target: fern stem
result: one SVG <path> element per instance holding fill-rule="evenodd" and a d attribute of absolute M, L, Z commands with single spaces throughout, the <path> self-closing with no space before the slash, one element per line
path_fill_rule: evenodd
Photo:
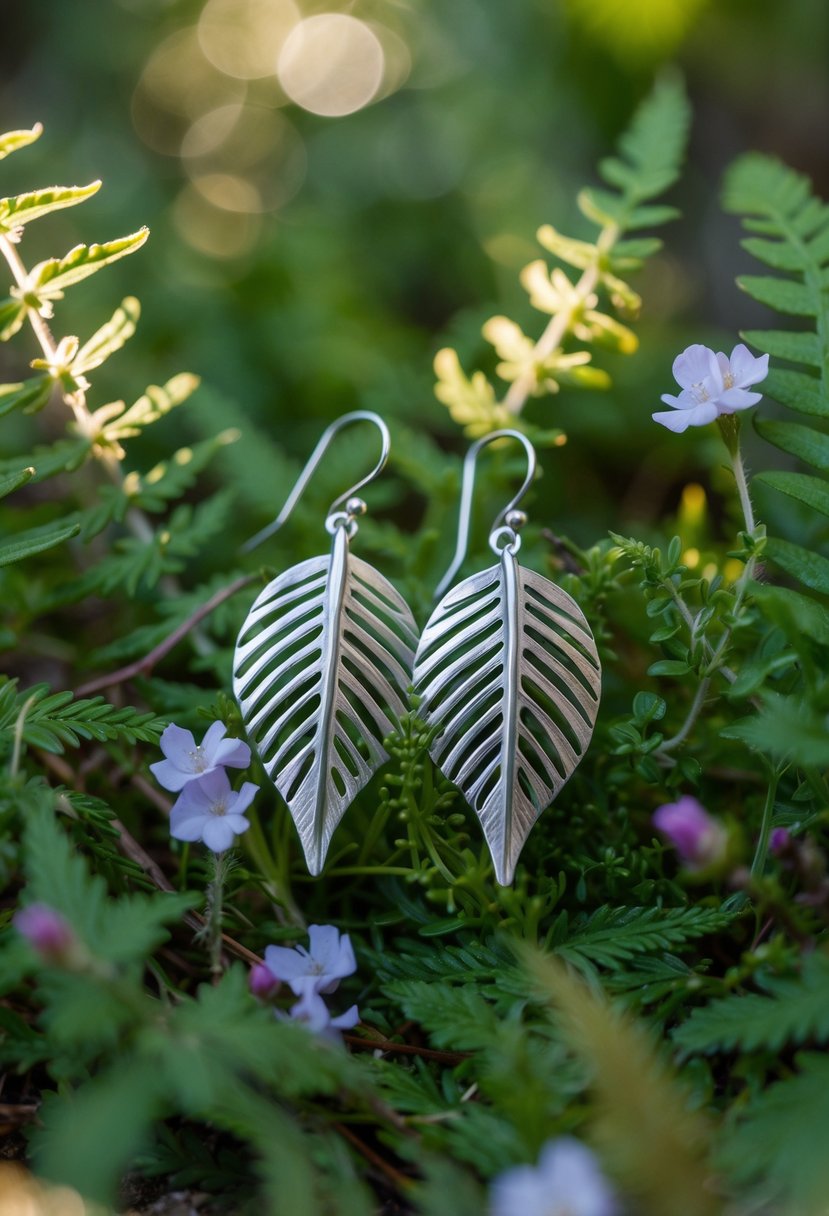
<path fill-rule="evenodd" d="M 774 804 L 780 773 L 772 771 L 762 815 L 760 833 L 750 871 L 751 877 L 755 879 L 761 877 L 765 868 L 768 853 Z"/>
<path fill-rule="evenodd" d="M 616 242 L 620 234 L 619 226 L 611 222 L 602 230 L 597 241 L 595 261 L 586 267 L 574 288 L 573 304 L 554 315 L 535 345 L 528 370 L 512 383 L 503 401 L 504 406 L 511 414 L 520 415 L 528 397 L 537 384 L 536 368 L 560 346 L 574 319 L 598 284 L 600 276 L 600 262 Z"/>
<path fill-rule="evenodd" d="M 211 969 L 213 984 L 218 983 L 222 973 L 221 955 L 223 942 L 222 937 L 223 891 L 226 853 L 212 854 L 213 871 L 207 895 L 207 927 Z"/>
<path fill-rule="evenodd" d="M 661 744 L 658 750 L 660 754 L 668 753 L 679 747 L 685 740 L 691 732 L 702 709 L 710 684 L 710 677 L 704 677 L 700 682 L 683 724 L 675 734 Z"/>

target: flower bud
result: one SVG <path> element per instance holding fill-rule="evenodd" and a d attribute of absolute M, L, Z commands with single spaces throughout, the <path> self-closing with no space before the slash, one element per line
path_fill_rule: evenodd
<path fill-rule="evenodd" d="M 770 850 L 773 855 L 778 856 L 788 851 L 792 840 L 789 830 L 784 827 L 777 827 L 772 830 L 770 837 Z"/>
<path fill-rule="evenodd" d="M 258 999 L 264 1001 L 269 1001 L 276 995 L 280 987 L 280 981 L 265 964 L 260 963 L 253 966 L 249 974 L 249 987 L 252 994 Z"/>
<path fill-rule="evenodd" d="M 690 796 L 683 796 L 677 802 L 659 807 L 652 817 L 653 824 L 676 849 L 684 866 L 689 870 L 696 871 L 706 869 L 724 860 L 728 843 L 728 835 L 721 823 L 714 819 L 696 799 Z"/>
<path fill-rule="evenodd" d="M 65 964 L 77 946 L 77 941 L 70 925 L 60 913 L 46 904 L 34 903 L 18 911 L 14 918 L 14 926 L 44 961 L 56 964 Z"/>

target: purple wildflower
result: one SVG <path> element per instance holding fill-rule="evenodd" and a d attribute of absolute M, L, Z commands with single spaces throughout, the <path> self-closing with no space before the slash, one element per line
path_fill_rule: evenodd
<path fill-rule="evenodd" d="M 344 1013 L 332 1019 L 329 1009 L 320 995 L 310 986 L 303 991 L 299 1001 L 292 1006 L 289 1012 L 291 1019 L 307 1026 L 312 1032 L 336 1039 L 339 1031 L 353 1028 L 360 1021 L 358 1007 L 354 1004 Z"/>
<path fill-rule="evenodd" d="M 349 937 L 330 925 L 309 925 L 310 951 L 301 945 L 291 949 L 278 946 L 268 946 L 265 951 L 265 963 L 275 976 L 288 983 L 296 995 L 301 996 L 310 991 L 316 994 L 334 992 L 343 978 L 356 972 L 356 961 Z"/>
<path fill-rule="evenodd" d="M 772 830 L 770 837 L 770 850 L 773 855 L 779 855 L 787 851 L 791 844 L 792 838 L 788 829 L 784 827 L 777 827 Z"/>
<path fill-rule="evenodd" d="M 277 993 L 281 985 L 280 981 L 266 965 L 260 963 L 252 967 L 248 978 L 250 991 L 259 1000 L 268 1001 Z"/>
<path fill-rule="evenodd" d="M 171 811 L 170 828 L 172 837 L 184 841 L 203 841 L 214 853 L 220 853 L 231 847 L 236 837 L 251 825 L 243 813 L 250 805 L 259 787 L 246 781 L 238 792 L 232 791 L 225 769 L 219 768 L 196 780 L 190 780 L 182 790 Z"/>
<path fill-rule="evenodd" d="M 724 827 L 707 812 L 697 799 L 686 795 L 673 804 L 666 804 L 658 808 L 652 818 L 653 824 L 677 850 L 684 865 L 690 870 L 701 870 L 724 858 L 727 845 L 727 833 Z"/>
<path fill-rule="evenodd" d="M 150 765 L 150 770 L 163 788 L 173 792 L 180 791 L 191 782 L 213 773 L 223 767 L 246 768 L 251 762 L 250 748 L 243 740 L 224 738 L 228 730 L 223 723 L 216 721 L 209 727 L 201 744 L 196 744 L 192 733 L 172 723 L 161 734 L 160 745 L 166 759 Z"/>

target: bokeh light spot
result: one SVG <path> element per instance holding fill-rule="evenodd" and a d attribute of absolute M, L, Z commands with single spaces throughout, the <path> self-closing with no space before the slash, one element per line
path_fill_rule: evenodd
<path fill-rule="evenodd" d="M 339 13 L 323 13 L 307 18 L 294 27 L 285 41 L 277 62 L 277 75 L 284 91 L 296 104 L 313 113 L 329 117 L 346 115 L 361 109 L 375 97 L 383 81 L 384 67 L 384 52 L 379 38 L 367 24 L 353 17 Z"/>
<path fill-rule="evenodd" d="M 272 75 L 275 63 L 288 34 L 301 19 L 301 14 L 293 0 L 208 0 L 202 12 L 198 25 L 199 42 L 206 58 L 217 68 L 229 76 L 244 80 L 252 80 Z"/>

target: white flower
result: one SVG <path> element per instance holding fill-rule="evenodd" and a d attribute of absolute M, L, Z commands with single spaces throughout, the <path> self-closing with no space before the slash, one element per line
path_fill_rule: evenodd
<path fill-rule="evenodd" d="M 227 728 L 223 723 L 216 721 L 209 727 L 201 744 L 196 745 L 193 734 L 174 724 L 168 725 L 161 736 L 160 747 L 166 758 L 149 766 L 150 770 L 163 788 L 175 792 L 182 790 L 189 782 L 214 772 L 221 767 L 245 768 L 251 763 L 250 747 L 239 739 L 225 739 Z"/>
<path fill-rule="evenodd" d="M 224 769 L 219 768 L 198 779 L 189 781 L 172 807 L 170 821 L 171 835 L 176 839 L 187 841 L 203 841 L 214 853 L 220 853 L 231 847 L 236 837 L 251 825 L 243 813 L 250 805 L 259 787 L 246 781 L 238 792 L 234 792 Z"/>
<path fill-rule="evenodd" d="M 348 934 L 340 935 L 336 927 L 328 925 L 310 925 L 308 931 L 310 942 L 310 951 L 299 945 L 291 949 L 272 945 L 267 947 L 264 954 L 265 964 L 277 978 L 286 982 L 299 997 L 309 993 L 330 993 L 336 990 L 341 979 L 354 973 L 357 967 L 353 949 Z"/>
<path fill-rule="evenodd" d="M 730 357 L 699 344 L 690 346 L 677 357 L 673 365 L 673 374 L 682 390 L 678 396 L 663 393 L 661 400 L 670 406 L 672 410 L 653 413 L 652 418 L 674 432 L 683 432 L 690 426 L 702 426 L 714 421 L 718 416 L 746 409 L 761 400 L 763 394 L 746 391 L 751 386 L 764 379 L 768 372 L 768 354 L 755 358 L 743 343 L 735 346 Z"/>
<path fill-rule="evenodd" d="M 537 1166 L 524 1165 L 505 1171 L 493 1181 L 490 1193 L 490 1216 L 615 1216 L 618 1210 L 614 1195 L 603 1175 L 594 1154 L 577 1140 L 565 1137 L 548 1143 L 542 1148 Z"/>

